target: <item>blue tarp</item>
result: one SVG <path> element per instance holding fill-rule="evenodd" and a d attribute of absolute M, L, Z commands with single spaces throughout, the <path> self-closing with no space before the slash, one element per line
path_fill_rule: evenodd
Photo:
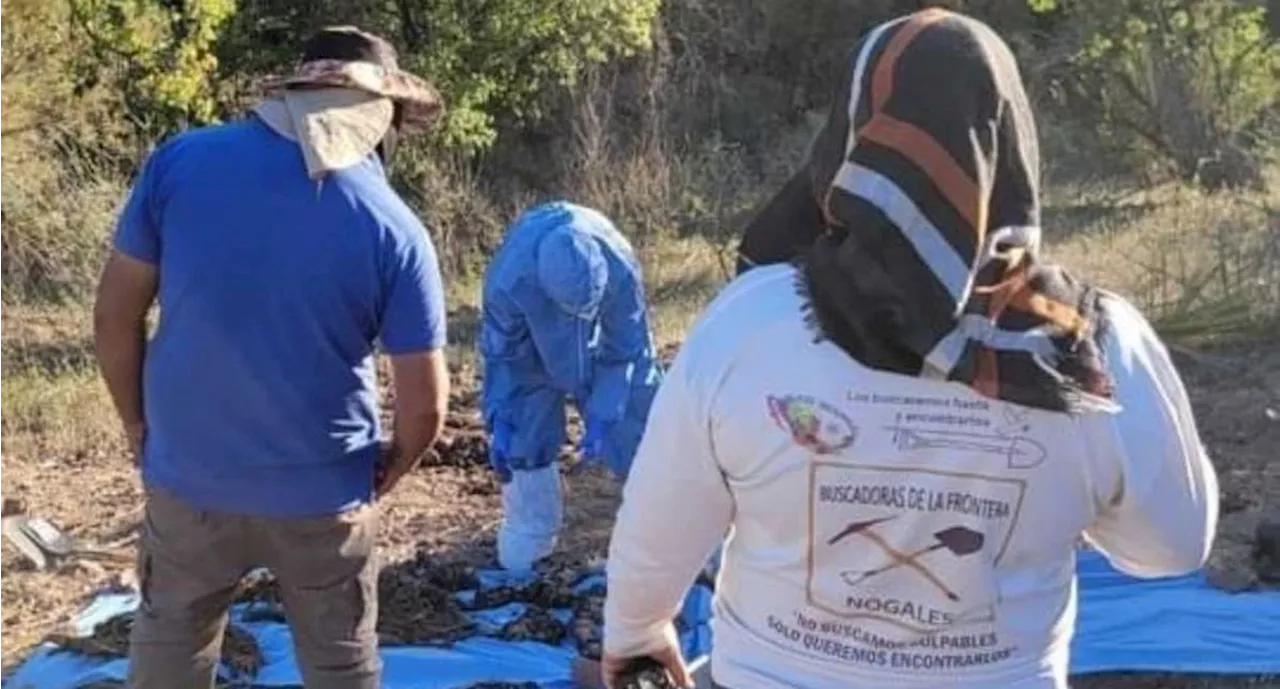
<path fill-rule="evenodd" d="M 1085 552 L 1079 562 L 1079 617 L 1072 649 L 1072 674 L 1083 674 L 1118 670 L 1230 674 L 1280 674 L 1280 592 L 1229 594 L 1209 587 L 1202 574 L 1150 581 L 1135 580 L 1114 570 L 1097 553 Z M 384 649 L 384 686 L 390 689 L 459 689 L 483 681 L 536 682 L 546 689 L 569 689 L 574 653 L 571 640 L 561 647 L 477 638 L 446 648 L 398 647 Z M 126 664 L 123 660 L 104 662 L 42 649 L 3 682 L 4 689 L 75 689 L 91 682 L 124 677 Z M 252 685 L 256 688 L 301 686 L 286 626 L 273 623 L 255 623 L 248 626 L 256 635 L 267 662 Z M 701 587 L 690 593 L 682 615 L 690 630 L 683 639 L 687 659 L 702 657 L 710 649 L 710 591 Z M 81 616 L 78 626 L 85 632 L 99 621 L 136 606 L 135 596 L 108 593 L 99 599 Z M 476 614 L 482 626 L 497 626 L 521 614 L 519 603 Z"/>
<path fill-rule="evenodd" d="M 1207 583 L 1203 571 L 1187 576 L 1146 581 L 1134 579 L 1115 570 L 1095 551 L 1082 552 L 1077 565 L 1079 599 L 1077 628 L 1071 651 L 1071 674 L 1085 674 L 1110 671 L 1235 674 L 1280 674 L 1280 591 L 1232 594 L 1216 589 Z"/>
<path fill-rule="evenodd" d="M 571 638 L 558 647 L 534 642 L 513 642 L 478 636 L 447 647 L 396 646 L 382 649 L 384 686 L 388 689 L 460 689 L 485 681 L 535 682 L 545 689 L 572 689 L 572 662 L 578 656 Z M 128 664 L 124 659 L 105 661 L 45 649 L 39 650 L 0 685 L 5 689 L 74 689 L 97 681 L 125 679 Z M 299 687 L 303 684 L 293 654 L 292 643 L 287 625 L 270 622 L 246 623 L 238 619 L 245 609 L 242 605 L 233 611 L 233 621 L 254 634 L 265 662 L 251 684 L 235 685 L 258 688 Z M 708 654 L 710 647 L 711 590 L 701 585 L 687 595 L 681 616 L 688 629 L 681 637 L 686 658 L 694 659 Z M 139 601 L 135 593 L 101 594 L 76 620 L 74 632 L 87 636 L 99 622 L 133 610 Z M 469 613 L 483 631 L 494 631 L 520 617 L 525 607 L 520 603 Z M 501 572 L 481 572 L 482 587 L 514 582 Z M 596 574 L 581 581 L 576 589 L 583 590 L 603 583 L 603 575 Z M 553 611 L 565 623 L 571 618 L 568 610 Z M 223 672 L 223 679 L 235 680 Z"/>

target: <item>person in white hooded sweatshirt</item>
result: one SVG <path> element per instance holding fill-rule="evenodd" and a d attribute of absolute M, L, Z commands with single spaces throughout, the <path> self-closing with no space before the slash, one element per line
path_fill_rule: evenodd
<path fill-rule="evenodd" d="M 793 218 L 822 217 L 818 239 L 785 262 L 751 268 L 719 295 L 693 328 L 657 396 L 627 484 L 609 553 L 603 672 L 610 687 L 635 657 L 655 657 L 680 683 L 689 684 L 671 621 L 703 563 L 730 528 L 717 584 L 711 674 L 715 685 L 732 689 L 1052 688 L 1067 687 L 1068 651 L 1075 618 L 1075 552 L 1083 539 L 1120 569 L 1138 577 L 1177 575 L 1198 569 L 1210 550 L 1218 512 L 1217 479 L 1198 436 L 1186 393 L 1166 351 L 1144 317 L 1123 299 L 1072 278 L 1039 256 L 1038 154 L 1035 127 L 1013 56 L 992 29 L 963 15 L 928 9 L 879 26 L 861 41 L 843 77 L 841 96 L 803 171 L 812 181 L 816 210 L 797 207 Z M 748 233 L 806 234 L 775 209 Z M 786 247 L 786 239 L 743 243 Z"/>

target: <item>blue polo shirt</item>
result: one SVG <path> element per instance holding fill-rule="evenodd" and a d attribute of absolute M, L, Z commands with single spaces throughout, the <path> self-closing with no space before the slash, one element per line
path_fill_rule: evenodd
<path fill-rule="evenodd" d="M 145 355 L 144 404 L 148 430 L 143 457 L 143 482 L 167 491 L 197 509 L 266 516 L 303 516 L 336 513 L 369 500 L 381 436 L 374 342 L 393 355 L 437 349 L 445 344 L 445 307 L 436 253 L 423 225 L 391 188 L 376 156 L 317 181 L 308 179 L 299 146 L 254 119 L 185 132 L 166 142 L 149 158 L 120 217 L 113 244 L 118 251 L 158 267 L 160 318 Z"/>

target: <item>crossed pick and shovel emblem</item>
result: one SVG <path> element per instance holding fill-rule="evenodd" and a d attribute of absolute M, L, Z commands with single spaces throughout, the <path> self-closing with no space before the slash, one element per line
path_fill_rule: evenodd
<path fill-rule="evenodd" d="M 888 564 L 869 570 L 847 570 L 840 575 L 848 586 L 855 586 L 874 576 L 905 566 L 911 568 L 937 588 L 951 601 L 959 601 L 959 596 L 919 560 L 928 553 L 945 548 L 959 558 L 981 551 L 985 540 L 984 534 L 960 525 L 949 527 L 933 534 L 935 542 L 925 547 L 909 552 L 899 551 L 871 528 L 895 517 L 885 517 L 870 520 L 854 522 L 826 542 L 830 546 L 849 536 L 860 535 L 879 546 L 891 558 Z"/>

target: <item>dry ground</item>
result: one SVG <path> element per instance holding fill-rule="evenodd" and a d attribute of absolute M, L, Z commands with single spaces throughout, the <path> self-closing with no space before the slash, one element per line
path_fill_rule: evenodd
<path fill-rule="evenodd" d="M 139 518 L 140 494 L 135 472 L 126 459 L 104 391 L 93 370 L 85 307 L 4 307 L 3 314 L 3 496 L 7 508 L 48 517 L 78 537 L 101 543 L 127 533 Z M 1272 462 L 1280 437 L 1280 351 L 1273 333 L 1257 333 L 1233 343 L 1178 347 L 1177 358 L 1199 417 L 1201 431 L 1221 474 L 1224 516 L 1212 567 L 1224 582 L 1234 586 L 1254 585 L 1248 554 L 1254 524 L 1265 514 L 1280 511 L 1280 463 Z M 1141 301 L 1156 303 L 1160 295 L 1186 284 L 1171 278 L 1172 268 L 1152 269 L 1151 257 L 1171 254 L 1160 241 L 1182 240 L 1183 223 L 1218 222 L 1224 213 L 1199 199 L 1191 206 L 1137 211 L 1138 221 L 1109 208 L 1070 207 L 1083 216 L 1065 220 L 1074 230 L 1059 237 L 1056 252 Z M 484 468 L 427 468 L 408 478 L 387 502 L 384 544 L 391 558 L 419 546 L 444 551 L 482 551 L 491 546 L 499 516 L 496 486 Z M 66 622 L 80 603 L 121 570 L 74 563 L 52 572 L 34 572 L 6 543 L 2 563 L 3 664 L 8 669 L 44 636 Z M 659 340 L 674 343 L 723 278 L 716 249 L 691 239 L 645 251 Z M 618 490 L 602 475 L 589 473 L 567 479 L 567 545 L 603 549 Z M 1280 686 L 1278 678 L 1111 677 L 1083 678 L 1076 686 L 1134 689 Z M 476 314 L 466 295 L 474 293 L 473 285 L 455 291 L 458 375 L 467 379 L 471 345 L 465 337 Z M 1205 259 L 1205 253 L 1192 247 L 1190 255 Z"/>

